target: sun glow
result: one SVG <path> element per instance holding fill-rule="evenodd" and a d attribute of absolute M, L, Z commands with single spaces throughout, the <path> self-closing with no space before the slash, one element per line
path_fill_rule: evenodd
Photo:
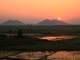
<path fill-rule="evenodd" d="M 27 20 L 28 24 L 30 22 L 31 23 L 35 22 L 33 23 L 40 21 L 42 19 L 51 19 L 64 20 L 66 22 L 72 23 L 72 20 L 73 21 L 74 24 L 75 22 L 73 20 L 70 19 L 72 19 L 76 17 L 79 17 L 80 15 L 80 0 L 0 0 L 0 21 L 4 19 L 11 19 L 22 20 L 26 22 Z M 79 21 L 79 19 L 74 19 L 77 20 Z"/>
<path fill-rule="evenodd" d="M 61 20 L 61 18 L 56 18 L 59 20 Z"/>

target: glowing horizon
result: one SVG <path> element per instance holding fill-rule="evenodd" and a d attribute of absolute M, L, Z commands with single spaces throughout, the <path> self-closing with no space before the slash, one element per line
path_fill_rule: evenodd
<path fill-rule="evenodd" d="M 80 11 L 79 13 L 80 9 L 80 0 L 0 0 L 0 17 L 3 18 L 1 17 L 6 18 L 24 18 L 22 19 L 26 18 L 24 19 L 32 17 L 33 18 L 42 18 L 55 19 L 56 18 L 57 20 L 57 17 L 60 21 L 62 18 L 62 20 L 70 22 L 71 21 L 67 20 L 75 17 L 80 17 Z M 35 23 L 37 21 L 36 19 Z"/>

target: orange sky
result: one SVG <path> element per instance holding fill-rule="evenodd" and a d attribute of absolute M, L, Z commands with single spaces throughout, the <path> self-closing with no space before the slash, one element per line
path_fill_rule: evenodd
<path fill-rule="evenodd" d="M 76 17 L 80 17 L 80 0 L 0 0 L 0 17 L 9 18 L 16 18 L 14 19 L 19 18 L 24 18 L 22 19 L 26 18 L 25 19 L 29 17 L 30 19 L 30 17 L 37 18 L 50 18 L 51 19 L 60 17 L 61 18 L 63 19 L 61 20 L 68 21 L 69 22 L 68 18 L 69 19 Z M 36 19 L 35 21 L 37 21 Z"/>

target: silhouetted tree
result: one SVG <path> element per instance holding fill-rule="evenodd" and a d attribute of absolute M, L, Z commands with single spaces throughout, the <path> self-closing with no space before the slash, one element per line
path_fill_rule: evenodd
<path fill-rule="evenodd" d="M 20 28 L 17 32 L 17 37 L 23 37 L 23 32 Z"/>
<path fill-rule="evenodd" d="M 8 32 L 10 38 L 11 36 L 13 32 L 14 31 L 10 30 Z"/>

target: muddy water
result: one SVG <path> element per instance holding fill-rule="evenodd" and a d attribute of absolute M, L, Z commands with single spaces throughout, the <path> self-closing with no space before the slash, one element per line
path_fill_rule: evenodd
<path fill-rule="evenodd" d="M 31 60 L 39 60 L 37 59 L 46 60 L 80 60 L 80 51 L 56 51 L 58 52 L 50 51 L 46 51 L 42 52 L 38 51 L 36 52 L 26 52 L 20 53 L 16 55 L 12 56 L 8 56 L 11 58 L 22 58 L 28 60 L 26 59 Z"/>

